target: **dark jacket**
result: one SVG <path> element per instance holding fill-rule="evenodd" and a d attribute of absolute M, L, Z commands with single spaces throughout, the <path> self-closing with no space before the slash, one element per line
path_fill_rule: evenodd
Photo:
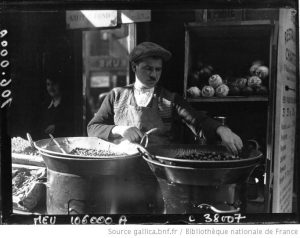
<path fill-rule="evenodd" d="M 55 125 L 55 130 L 53 134 L 54 137 L 67 137 L 72 135 L 72 123 L 71 125 L 72 119 L 72 115 L 70 109 L 70 107 L 64 99 L 62 97 L 60 104 L 54 108 L 53 104 L 49 109 L 50 102 L 44 105 L 42 115 L 40 126 L 40 137 L 43 138 L 49 138 L 49 134 L 48 136 L 44 131 L 49 125 Z"/>

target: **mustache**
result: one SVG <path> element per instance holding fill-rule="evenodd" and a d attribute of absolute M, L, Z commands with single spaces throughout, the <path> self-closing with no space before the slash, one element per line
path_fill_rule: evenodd
<path fill-rule="evenodd" d="M 151 82 L 152 81 L 155 81 L 158 80 L 154 77 L 150 77 Z"/>

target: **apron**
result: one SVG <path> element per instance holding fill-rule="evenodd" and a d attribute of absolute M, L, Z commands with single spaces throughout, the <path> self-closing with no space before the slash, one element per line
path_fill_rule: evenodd
<path fill-rule="evenodd" d="M 149 135 L 149 145 L 166 144 L 170 144 L 170 128 L 166 127 L 159 113 L 157 93 L 154 91 L 152 99 L 149 104 L 145 107 L 138 106 L 135 99 L 133 89 L 132 89 L 127 97 L 124 101 L 121 106 L 122 108 L 119 112 L 115 113 L 114 119 L 115 125 L 126 126 L 134 126 L 138 128 L 143 134 L 153 128 L 157 128 L 159 130 Z"/>
<path fill-rule="evenodd" d="M 114 119 L 115 125 L 124 126 L 134 126 L 141 130 L 142 134 L 153 128 L 159 128 L 159 134 L 149 136 L 149 145 L 168 143 L 167 130 L 159 114 L 158 101 L 155 92 L 152 99 L 147 107 L 141 107 L 137 105 L 132 88 L 128 95 L 123 95 L 124 97 L 121 103 L 115 113 Z M 159 185 L 155 177 L 145 161 L 142 159 L 137 159 L 134 172 L 128 173 L 128 177 L 126 179 L 131 181 L 131 185 L 123 186 L 126 189 L 127 193 L 134 195 L 131 199 L 131 204 L 135 210 L 139 207 L 143 213 L 148 214 L 162 214 L 164 211 L 164 205 Z M 121 206 L 118 202 L 116 206 Z"/>

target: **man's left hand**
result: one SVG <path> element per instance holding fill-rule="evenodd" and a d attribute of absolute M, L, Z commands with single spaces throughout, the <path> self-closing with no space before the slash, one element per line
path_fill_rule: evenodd
<path fill-rule="evenodd" d="M 237 155 L 240 150 L 241 152 L 242 146 L 243 148 L 243 143 L 240 137 L 231 131 L 228 127 L 222 126 L 221 126 L 217 128 L 216 133 L 220 136 L 222 140 L 222 144 L 224 144 L 228 150 L 232 152 L 235 155 Z"/>

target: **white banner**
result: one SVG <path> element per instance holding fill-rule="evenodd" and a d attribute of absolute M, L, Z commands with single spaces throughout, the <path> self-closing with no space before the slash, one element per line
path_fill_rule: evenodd
<path fill-rule="evenodd" d="M 296 28 L 295 24 L 296 18 L 296 11 L 292 9 L 280 9 L 279 20 L 278 53 L 277 78 L 276 105 L 275 130 L 274 153 L 274 173 L 273 196 L 273 207 L 272 211 L 278 213 L 292 213 L 293 180 L 294 164 L 295 142 L 296 118 L 296 63 Z"/>

